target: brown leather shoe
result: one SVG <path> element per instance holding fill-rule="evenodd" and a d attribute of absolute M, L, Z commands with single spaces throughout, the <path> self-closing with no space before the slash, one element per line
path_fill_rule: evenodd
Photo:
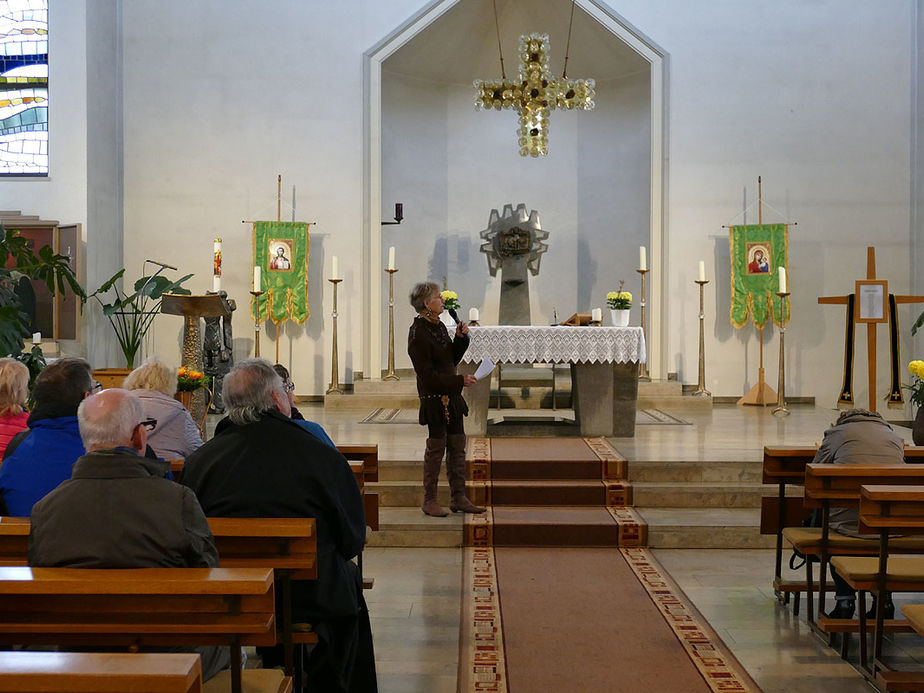
<path fill-rule="evenodd" d="M 448 515 L 448 511 L 444 508 L 440 506 L 436 499 L 431 500 L 425 500 L 421 507 L 424 514 L 435 517 L 445 517 Z"/>
<path fill-rule="evenodd" d="M 450 509 L 454 512 L 460 512 L 474 514 L 480 514 L 486 512 L 486 508 L 474 505 L 465 495 L 454 495 L 451 500 Z"/>

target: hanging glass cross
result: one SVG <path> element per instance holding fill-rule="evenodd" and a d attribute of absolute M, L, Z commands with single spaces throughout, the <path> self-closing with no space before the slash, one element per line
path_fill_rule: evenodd
<path fill-rule="evenodd" d="M 548 154 L 548 132 L 550 111 L 556 108 L 589 110 L 594 109 L 595 81 L 591 79 L 552 78 L 549 71 L 549 56 L 550 48 L 548 34 L 521 35 L 519 46 L 519 81 L 489 81 L 477 80 L 473 83 L 476 91 L 475 104 L 477 109 L 517 109 L 519 113 L 518 142 L 521 156 L 544 156 Z"/>

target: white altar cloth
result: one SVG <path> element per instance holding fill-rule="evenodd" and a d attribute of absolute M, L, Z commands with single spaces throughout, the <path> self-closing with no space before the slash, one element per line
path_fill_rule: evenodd
<path fill-rule="evenodd" d="M 642 327 L 517 326 L 469 326 L 470 344 L 462 360 L 468 362 L 477 362 L 488 356 L 497 363 L 612 363 L 646 362 L 646 347 Z"/>

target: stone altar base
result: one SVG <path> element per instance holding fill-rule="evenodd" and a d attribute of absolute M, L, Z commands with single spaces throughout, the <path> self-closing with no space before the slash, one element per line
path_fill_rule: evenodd
<path fill-rule="evenodd" d="M 581 363 L 571 364 L 572 387 L 571 397 L 580 436 L 600 436 L 633 437 L 635 433 L 635 425 L 638 389 L 638 362 L 625 363 Z M 485 379 L 462 391 L 470 410 L 466 428 L 469 435 L 488 435 L 488 412 L 490 401 L 491 377 Z M 477 364 L 469 362 L 459 363 L 457 371 L 462 374 L 473 374 L 477 368 Z"/>

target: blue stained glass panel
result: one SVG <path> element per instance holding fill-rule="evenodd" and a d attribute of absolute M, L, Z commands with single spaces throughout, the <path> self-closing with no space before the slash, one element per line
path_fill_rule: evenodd
<path fill-rule="evenodd" d="M 48 0 L 0 0 L 0 176 L 48 175 Z"/>

